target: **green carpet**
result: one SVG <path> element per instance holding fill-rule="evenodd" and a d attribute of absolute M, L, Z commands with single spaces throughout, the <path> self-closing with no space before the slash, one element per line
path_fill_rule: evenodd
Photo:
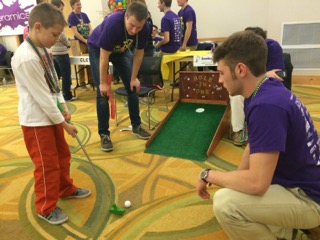
<path fill-rule="evenodd" d="M 205 161 L 207 157 L 206 154 L 213 137 L 226 109 L 225 105 L 204 104 L 194 103 L 184 103 L 180 102 L 145 151 L 147 153 L 156 154 L 181 158 L 198 161 Z M 199 113 L 195 111 L 200 108 L 204 108 L 204 111 Z"/>

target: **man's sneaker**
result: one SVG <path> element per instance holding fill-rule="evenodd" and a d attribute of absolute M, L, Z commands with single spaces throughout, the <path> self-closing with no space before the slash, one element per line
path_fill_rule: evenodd
<path fill-rule="evenodd" d="M 133 128 L 132 131 L 132 133 L 138 136 L 139 138 L 147 140 L 148 139 L 151 137 L 151 134 L 148 132 L 140 125 L 141 126 L 136 127 L 138 128 Z"/>
<path fill-rule="evenodd" d="M 101 150 L 107 152 L 109 152 L 113 150 L 113 146 L 112 142 L 110 138 L 110 136 L 102 134 L 101 135 Z"/>
<path fill-rule="evenodd" d="M 39 218 L 40 218 L 48 222 L 48 223 L 56 225 L 61 224 L 67 221 L 68 220 L 68 216 L 62 212 L 60 208 L 56 207 L 50 214 L 45 215 L 37 214 Z"/>
<path fill-rule="evenodd" d="M 75 198 L 84 198 L 90 195 L 91 194 L 91 190 L 87 189 L 77 188 L 75 192 L 71 195 L 67 197 L 66 198 L 66 199 Z"/>
<path fill-rule="evenodd" d="M 84 85 L 80 87 L 82 91 L 88 91 L 88 88 Z"/>
<path fill-rule="evenodd" d="M 74 96 L 69 99 L 66 99 L 67 102 L 76 100 L 77 98 L 77 96 Z"/>
<path fill-rule="evenodd" d="M 246 143 L 245 142 L 241 142 L 241 140 L 242 130 L 241 130 L 237 132 L 232 132 L 230 138 L 235 146 L 242 146 Z"/>

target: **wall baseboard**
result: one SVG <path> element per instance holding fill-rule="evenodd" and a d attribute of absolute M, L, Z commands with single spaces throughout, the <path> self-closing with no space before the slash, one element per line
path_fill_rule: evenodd
<path fill-rule="evenodd" d="M 296 84 L 309 85 L 320 85 L 320 76 L 292 76 L 292 84 Z"/>

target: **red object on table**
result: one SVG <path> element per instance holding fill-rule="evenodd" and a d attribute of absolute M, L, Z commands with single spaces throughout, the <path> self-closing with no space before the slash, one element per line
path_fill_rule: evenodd
<path fill-rule="evenodd" d="M 112 90 L 111 86 L 113 81 L 113 75 L 111 74 L 107 74 L 107 83 L 109 87 L 109 92 L 108 96 L 109 94 L 110 110 L 110 115 L 111 119 L 115 119 L 116 109 L 115 102 L 113 98 Z"/>

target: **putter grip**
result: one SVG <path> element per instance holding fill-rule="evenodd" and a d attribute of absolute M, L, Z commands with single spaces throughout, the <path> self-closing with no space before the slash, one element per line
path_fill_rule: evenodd
<path fill-rule="evenodd" d="M 65 112 L 64 111 L 64 110 L 61 104 L 57 98 L 57 105 L 61 113 Z M 70 124 L 71 123 L 70 120 L 66 121 Z"/>

